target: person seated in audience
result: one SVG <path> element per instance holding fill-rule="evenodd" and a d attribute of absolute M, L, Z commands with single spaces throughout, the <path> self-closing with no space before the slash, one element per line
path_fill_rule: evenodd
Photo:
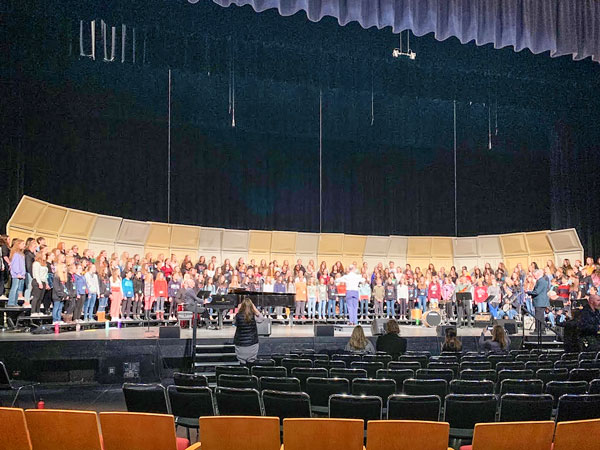
<path fill-rule="evenodd" d="M 407 339 L 400 337 L 400 330 L 397 321 L 392 319 L 387 321 L 386 326 L 386 334 L 379 336 L 376 342 L 376 350 L 390 354 L 395 361 L 398 357 L 398 356 L 406 352 L 407 344 Z"/>
<path fill-rule="evenodd" d="M 462 352 L 462 342 L 458 339 L 456 329 L 454 328 L 447 328 L 445 335 L 445 340 L 440 351 L 445 352 Z"/>
<path fill-rule="evenodd" d="M 361 326 L 357 324 L 354 328 L 350 339 L 345 348 L 345 351 L 372 354 L 376 353 L 372 343 L 367 339 Z"/>
<path fill-rule="evenodd" d="M 479 339 L 479 345 L 481 350 L 491 352 L 506 352 L 509 348 L 511 341 L 505 331 L 504 327 L 500 325 L 494 325 L 491 332 L 486 327 L 482 332 Z M 485 333 L 490 333 L 491 339 L 485 339 Z"/>

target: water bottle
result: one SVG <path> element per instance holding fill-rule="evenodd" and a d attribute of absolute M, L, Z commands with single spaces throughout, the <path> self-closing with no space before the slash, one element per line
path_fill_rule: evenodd
<path fill-rule="evenodd" d="M 75 330 L 76 332 L 80 332 L 81 328 L 81 327 L 79 323 L 76 324 L 76 328 Z"/>
<path fill-rule="evenodd" d="M 37 404 L 37 409 L 45 409 L 45 403 L 43 399 L 41 397 Z"/>
<path fill-rule="evenodd" d="M 107 319 L 105 322 L 105 329 L 108 330 L 110 326 L 110 323 Z"/>
<path fill-rule="evenodd" d="M 59 323 L 55 323 L 54 326 L 54 332 L 55 334 L 59 334 L 60 330 L 60 326 Z"/>

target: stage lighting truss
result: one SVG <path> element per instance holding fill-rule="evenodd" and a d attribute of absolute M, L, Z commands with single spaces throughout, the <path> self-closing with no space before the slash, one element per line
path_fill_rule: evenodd
<path fill-rule="evenodd" d="M 412 60 L 416 60 L 416 53 L 410 49 L 410 30 L 406 30 L 406 34 L 407 46 L 406 50 L 403 49 L 402 36 L 402 32 L 400 32 L 399 37 L 399 48 L 394 48 L 391 55 L 395 58 L 406 57 Z"/>

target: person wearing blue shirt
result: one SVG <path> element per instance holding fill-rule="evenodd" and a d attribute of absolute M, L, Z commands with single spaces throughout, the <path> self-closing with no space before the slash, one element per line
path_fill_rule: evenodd
<path fill-rule="evenodd" d="M 534 276 L 536 279 L 536 283 L 533 290 L 526 293 L 531 296 L 533 305 L 535 310 L 536 326 L 535 331 L 543 334 L 545 331 L 545 314 L 546 308 L 550 307 L 550 302 L 547 294 L 550 287 L 548 280 L 544 275 L 543 271 L 539 269 L 534 271 Z"/>
<path fill-rule="evenodd" d="M 121 316 L 127 321 L 130 317 L 130 312 L 133 300 L 134 294 L 134 288 L 131 271 L 127 271 L 125 278 L 122 279 L 122 283 L 123 299 L 121 305 Z"/>
<path fill-rule="evenodd" d="M 73 313 L 73 319 L 77 322 L 81 321 L 81 317 L 83 310 L 83 306 L 86 300 L 88 291 L 87 285 L 85 277 L 82 273 L 82 267 L 79 263 L 75 267 L 74 279 L 76 292 L 77 296 Z"/>

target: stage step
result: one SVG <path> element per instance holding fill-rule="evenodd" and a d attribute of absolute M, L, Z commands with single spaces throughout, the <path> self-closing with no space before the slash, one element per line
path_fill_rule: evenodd
<path fill-rule="evenodd" d="M 231 344 L 195 344 L 195 358 L 193 370 L 195 373 L 205 375 L 208 379 L 209 383 L 215 383 L 216 381 L 215 374 L 217 366 L 224 366 L 239 365 L 235 352 L 235 346 Z"/>

